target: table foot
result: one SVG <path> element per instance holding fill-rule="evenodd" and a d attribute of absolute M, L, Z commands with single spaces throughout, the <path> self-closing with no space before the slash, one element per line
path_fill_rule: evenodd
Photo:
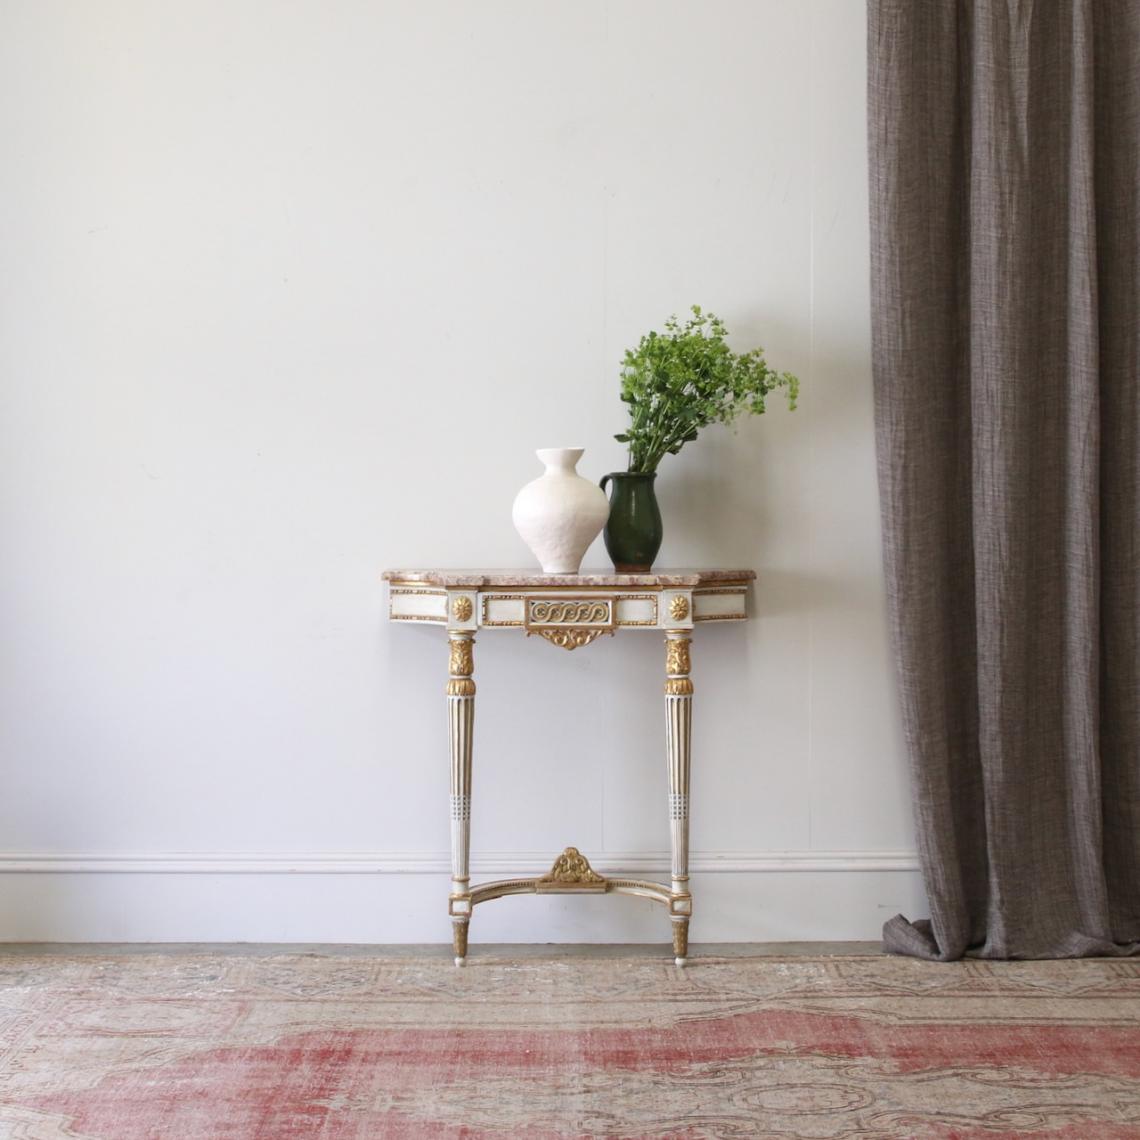
<path fill-rule="evenodd" d="M 465 965 L 468 946 L 468 928 L 470 923 L 466 920 L 453 922 L 453 948 L 456 967 Z"/>
<path fill-rule="evenodd" d="M 676 967 L 681 968 L 685 967 L 687 964 L 687 957 L 675 957 L 674 961 Z"/>
<path fill-rule="evenodd" d="M 686 918 L 672 920 L 673 951 L 675 956 L 675 961 L 678 966 L 684 965 L 688 952 L 688 926 L 690 921 Z"/>

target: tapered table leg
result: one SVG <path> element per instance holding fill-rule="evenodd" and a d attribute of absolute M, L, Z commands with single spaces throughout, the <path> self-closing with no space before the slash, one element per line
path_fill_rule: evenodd
<path fill-rule="evenodd" d="M 687 960 L 689 923 L 692 911 L 688 869 L 691 714 L 693 686 L 690 676 L 690 639 L 688 631 L 671 631 L 666 634 L 666 729 L 671 839 L 671 888 L 670 911 L 673 933 L 673 944 L 676 966 L 683 966 Z"/>
<path fill-rule="evenodd" d="M 449 912 L 453 925 L 453 946 L 456 966 L 464 966 L 467 952 L 468 931 L 472 908 L 469 865 L 473 719 L 476 686 L 472 678 L 474 634 L 470 632 L 452 631 L 449 635 L 450 656 L 447 695 L 449 722 L 451 843 L 452 869 Z"/>

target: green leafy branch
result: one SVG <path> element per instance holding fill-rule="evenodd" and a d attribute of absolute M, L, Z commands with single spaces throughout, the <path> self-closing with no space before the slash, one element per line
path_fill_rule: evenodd
<path fill-rule="evenodd" d="M 653 331 L 642 337 L 636 349 L 626 350 L 621 371 L 621 399 L 629 406 L 630 429 L 614 438 L 630 447 L 628 468 L 631 472 L 652 473 L 666 454 L 676 454 L 684 444 L 697 438 L 700 429 L 714 423 L 729 424 L 742 414 L 763 414 L 767 396 L 777 388 L 785 388 L 789 409 L 795 409 L 800 381 L 789 372 L 777 372 L 769 367 L 760 348 L 736 355 L 725 342 L 727 331 L 721 319 L 695 305 L 683 326 L 674 315 L 666 321 L 664 334 Z"/>

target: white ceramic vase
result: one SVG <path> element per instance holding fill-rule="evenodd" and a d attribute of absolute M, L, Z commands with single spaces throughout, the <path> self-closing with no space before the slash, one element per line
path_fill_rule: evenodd
<path fill-rule="evenodd" d="M 609 502 L 599 486 L 579 475 L 575 469 L 584 448 L 550 448 L 537 450 L 536 454 L 546 468 L 543 475 L 523 487 L 514 500 L 512 518 L 516 528 L 547 574 L 576 574 L 587 549 L 603 528 L 609 516 Z"/>

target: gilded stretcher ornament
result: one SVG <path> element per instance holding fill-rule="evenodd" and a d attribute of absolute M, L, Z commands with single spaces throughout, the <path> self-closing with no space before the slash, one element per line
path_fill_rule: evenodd
<path fill-rule="evenodd" d="M 587 859 L 574 847 L 567 847 L 564 851 L 554 862 L 550 871 L 535 882 L 536 893 L 550 893 L 562 891 L 606 891 L 606 879 L 592 869 Z"/>

